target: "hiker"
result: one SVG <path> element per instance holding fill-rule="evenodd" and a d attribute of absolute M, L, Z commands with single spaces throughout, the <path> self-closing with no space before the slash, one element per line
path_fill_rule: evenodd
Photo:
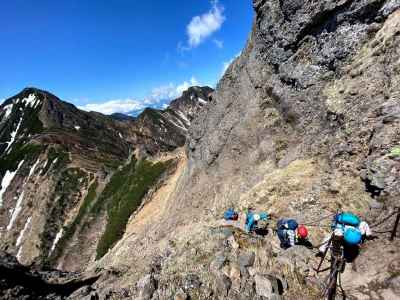
<path fill-rule="evenodd" d="M 287 249 L 296 245 L 303 245 L 309 248 L 312 248 L 312 244 L 308 241 L 308 232 L 307 228 L 303 225 L 299 225 L 297 221 L 294 219 L 282 218 L 277 223 L 277 231 L 278 237 L 280 241 L 280 247 L 283 249 Z"/>
<path fill-rule="evenodd" d="M 261 223 L 268 220 L 268 214 L 265 212 L 255 213 L 252 211 L 250 209 L 248 213 L 247 211 L 246 217 L 245 228 L 246 232 L 250 232 L 264 229 L 266 227 L 266 223 L 262 226 L 261 227 Z"/>
<path fill-rule="evenodd" d="M 322 257 L 326 251 L 329 244 L 330 239 L 334 236 L 337 241 L 339 239 L 344 247 L 344 254 L 347 262 L 351 262 L 358 256 L 359 250 L 359 246 L 364 243 L 366 239 L 370 239 L 374 238 L 371 230 L 367 222 L 361 221 L 359 217 L 349 212 L 343 212 L 335 215 L 331 226 L 333 232 L 327 235 L 324 240 L 322 245 L 319 248 L 319 253 L 316 255 Z"/>
<path fill-rule="evenodd" d="M 239 213 L 234 210 L 234 209 L 230 208 L 224 212 L 224 218 L 224 222 L 223 220 L 224 225 L 230 225 L 238 228 L 247 232 L 255 232 L 256 234 L 265 235 L 267 226 L 266 222 L 268 219 L 268 214 L 265 212 L 255 213 L 250 207 L 247 212 Z"/>
<path fill-rule="evenodd" d="M 230 208 L 224 212 L 224 219 L 228 221 L 230 220 L 235 221 L 239 220 L 238 219 L 238 213 L 232 208 Z"/>

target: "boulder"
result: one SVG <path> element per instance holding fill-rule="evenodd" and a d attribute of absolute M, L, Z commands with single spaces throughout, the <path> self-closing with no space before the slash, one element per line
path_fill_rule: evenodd
<path fill-rule="evenodd" d="M 157 284 L 152 274 L 148 274 L 139 280 L 137 284 L 137 287 L 139 291 L 139 295 L 140 299 L 144 300 L 148 300 L 151 299 L 156 289 Z"/>
<path fill-rule="evenodd" d="M 222 252 L 218 252 L 215 256 L 214 260 L 211 262 L 210 266 L 210 270 L 215 272 L 221 270 L 225 263 L 227 259 L 224 253 Z"/>
<path fill-rule="evenodd" d="M 186 276 L 183 283 L 183 289 L 186 291 L 194 290 L 195 289 L 199 289 L 201 285 L 200 277 L 195 274 L 190 274 Z"/>
<path fill-rule="evenodd" d="M 296 266 L 297 271 L 304 276 L 308 276 L 310 271 L 310 267 L 309 262 L 313 257 L 314 253 L 309 249 L 303 246 L 297 245 L 286 250 L 280 252 L 276 260 L 290 267 Z"/>
<path fill-rule="evenodd" d="M 370 208 L 373 209 L 382 209 L 384 207 L 383 203 L 376 201 L 378 200 L 372 199 L 369 204 Z"/>
<path fill-rule="evenodd" d="M 231 290 L 232 283 L 231 279 L 227 276 L 224 274 L 218 274 L 215 281 L 216 285 L 216 290 L 218 295 L 222 295 L 224 296 L 228 295 L 230 288 Z"/>
<path fill-rule="evenodd" d="M 240 290 L 241 284 L 241 278 L 242 272 L 241 274 L 240 266 L 236 263 L 232 263 L 230 267 L 230 272 L 229 276 L 232 281 L 232 289 L 236 290 Z"/>
<path fill-rule="evenodd" d="M 238 249 L 239 247 L 239 245 L 235 239 L 236 238 L 232 235 L 233 236 L 230 236 L 227 240 L 229 244 L 232 249 Z"/>
<path fill-rule="evenodd" d="M 174 300 L 186 300 L 188 299 L 188 295 L 181 289 L 177 291 L 175 295 Z"/>
<path fill-rule="evenodd" d="M 257 272 L 257 271 L 254 267 L 250 267 L 249 269 L 248 267 L 248 272 L 250 276 L 255 276 Z"/>
<path fill-rule="evenodd" d="M 244 267 L 250 267 L 254 265 L 255 259 L 255 253 L 252 251 L 245 251 L 247 252 L 242 251 L 239 253 L 238 260 L 239 264 L 241 268 Z"/>
<path fill-rule="evenodd" d="M 265 298 L 270 299 L 273 294 L 273 289 L 271 281 L 267 278 L 263 276 L 259 275 L 255 275 L 255 280 L 256 292 L 258 296 L 267 297 Z"/>
<path fill-rule="evenodd" d="M 390 288 L 395 292 L 400 295 L 400 275 L 398 275 L 393 277 L 388 281 L 388 283 Z"/>
<path fill-rule="evenodd" d="M 230 278 L 234 281 L 240 281 L 241 272 L 240 270 L 240 266 L 238 264 L 234 263 L 232 265 L 231 263 L 230 274 Z"/>

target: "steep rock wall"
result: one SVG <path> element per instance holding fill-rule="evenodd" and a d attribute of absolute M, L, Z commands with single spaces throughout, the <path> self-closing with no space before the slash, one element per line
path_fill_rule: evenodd
<path fill-rule="evenodd" d="M 233 240 L 222 228 L 219 232 L 217 221 L 228 206 L 240 209 L 251 207 L 273 213 L 275 217 L 296 217 L 301 222 L 312 222 L 341 209 L 354 211 L 371 223 L 381 223 L 374 230 L 387 233 L 393 226 L 394 218 L 387 218 L 398 204 L 400 176 L 399 147 L 399 42 L 400 3 L 396 1 L 308 1 L 304 0 L 292 1 L 252 1 L 256 14 L 248 45 L 225 73 L 205 111 L 193 120 L 187 144 L 188 161 L 175 188 L 175 194 L 168 200 L 169 208 L 161 219 L 133 237 L 127 236 L 98 266 L 119 266 L 126 271 L 122 286 L 132 286 L 145 271 L 159 284 L 152 292 L 162 299 L 178 295 L 181 288 L 193 298 L 212 299 L 223 297 L 230 299 L 249 299 L 256 296 L 252 286 L 263 283 L 261 277 L 273 274 L 289 279 L 288 297 L 320 298 L 321 277 L 309 283 L 311 266 L 318 263 L 310 251 L 296 249 L 287 252 L 280 250 L 275 237 L 268 237 L 260 242 L 234 235 Z M 366 244 L 361 261 L 363 270 L 372 275 L 346 284 L 353 297 L 367 297 L 374 293 L 393 296 L 396 290 L 392 263 L 399 257 L 394 252 L 399 243 L 381 242 L 386 245 L 380 254 L 375 249 L 376 243 Z M 256 252 L 255 271 L 238 270 L 237 254 L 249 250 Z M 325 219 L 325 226 L 312 228 L 311 241 L 317 245 L 329 227 L 329 219 Z M 213 259 L 222 261 L 221 271 L 213 272 Z M 132 289 L 132 294 L 144 292 L 139 281 Z M 388 263 L 375 267 L 382 256 L 388 257 Z M 185 286 L 188 280 L 196 286 L 192 289 Z M 349 268 L 345 276 L 353 278 Z M 136 273 L 128 271 L 133 264 Z M 388 234 L 381 234 L 380 239 L 386 239 Z M 374 286 L 375 291 L 365 288 Z"/>

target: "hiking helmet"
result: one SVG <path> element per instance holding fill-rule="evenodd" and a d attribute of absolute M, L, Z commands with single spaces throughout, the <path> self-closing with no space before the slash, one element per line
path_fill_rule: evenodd
<path fill-rule="evenodd" d="M 304 225 L 300 225 L 297 230 L 298 234 L 299 237 L 303 239 L 307 238 L 308 234 L 308 230 L 307 229 Z"/>
<path fill-rule="evenodd" d="M 258 214 L 254 214 L 253 218 L 254 218 L 255 221 L 259 221 L 260 219 L 260 215 Z"/>

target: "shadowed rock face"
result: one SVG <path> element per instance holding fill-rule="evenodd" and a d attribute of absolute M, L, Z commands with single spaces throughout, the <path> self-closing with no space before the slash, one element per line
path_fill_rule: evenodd
<path fill-rule="evenodd" d="M 0 257 L 0 268 L 1 272 L 0 279 L 0 299 L 65 299 L 73 293 L 83 287 L 92 285 L 98 278 L 98 276 L 89 277 L 85 278 L 79 277 L 79 274 L 65 273 L 58 271 L 36 271 L 23 266 L 18 263 L 17 260 L 9 255 L 1 254 Z"/>

